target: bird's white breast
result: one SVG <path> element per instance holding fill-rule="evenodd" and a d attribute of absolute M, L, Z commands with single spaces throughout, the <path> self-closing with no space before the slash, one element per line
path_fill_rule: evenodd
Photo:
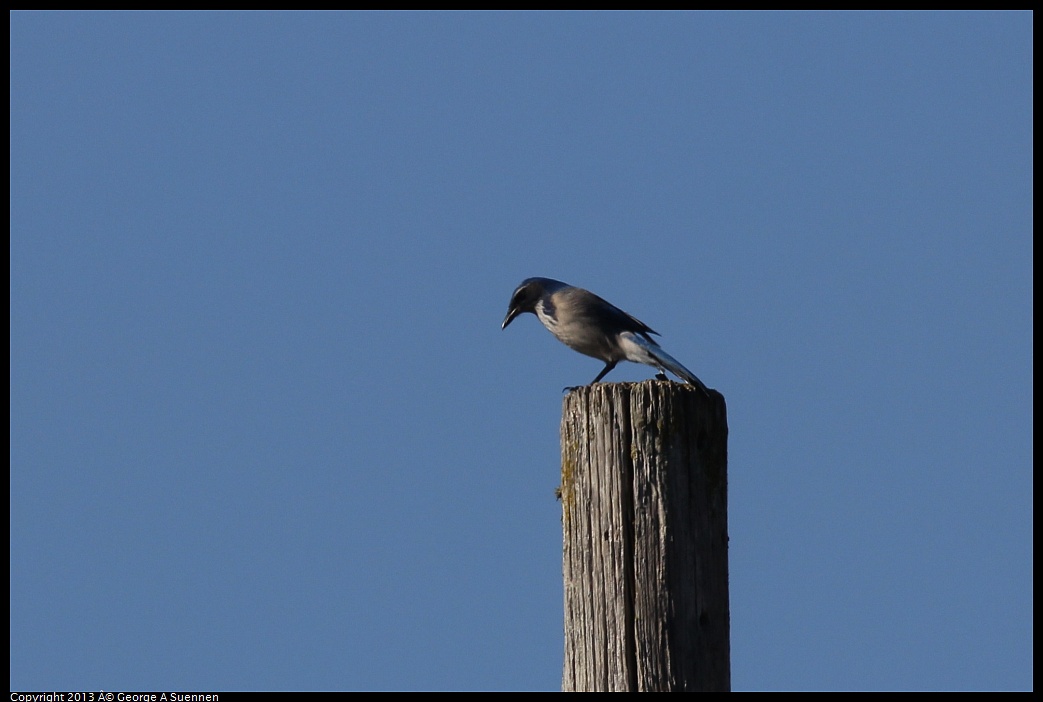
<path fill-rule="evenodd" d="M 535 311 L 536 315 L 542 324 L 557 337 L 556 326 L 557 328 L 557 320 L 546 308 L 543 300 L 538 300 L 535 306 Z"/>

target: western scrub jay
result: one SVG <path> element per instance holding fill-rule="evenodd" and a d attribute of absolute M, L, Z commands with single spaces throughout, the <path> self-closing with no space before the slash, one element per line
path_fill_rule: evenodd
<path fill-rule="evenodd" d="M 524 280 L 514 292 L 501 328 L 505 329 L 518 315 L 528 312 L 535 314 L 542 324 L 561 342 L 578 352 L 604 361 L 606 365 L 590 384 L 598 382 L 623 359 L 655 367 L 662 373 L 668 370 L 680 378 L 706 392 L 707 388 L 697 377 L 661 348 L 649 335 L 657 333 L 645 324 L 589 291 L 552 279 L 535 277 Z"/>

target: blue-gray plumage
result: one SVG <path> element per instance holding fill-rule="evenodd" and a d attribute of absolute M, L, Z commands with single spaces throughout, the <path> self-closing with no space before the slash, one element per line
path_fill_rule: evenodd
<path fill-rule="evenodd" d="M 530 278 L 523 281 L 513 293 L 507 314 L 500 328 L 505 328 L 521 313 L 532 312 L 552 334 L 567 346 L 581 353 L 604 361 L 606 365 L 592 382 L 597 383 L 623 359 L 652 366 L 663 372 L 668 371 L 705 391 L 706 387 L 698 378 L 662 349 L 649 335 L 657 333 L 645 324 L 589 291 L 547 278 Z"/>

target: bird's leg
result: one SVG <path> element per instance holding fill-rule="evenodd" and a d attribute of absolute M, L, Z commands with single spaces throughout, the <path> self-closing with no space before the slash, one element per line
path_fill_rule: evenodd
<path fill-rule="evenodd" d="M 618 361 L 613 361 L 606 363 L 606 365 L 593 381 L 590 384 L 591 386 L 599 381 L 617 365 Z M 584 386 L 568 386 L 563 389 L 563 393 L 570 392 Z"/>
<path fill-rule="evenodd" d="M 609 372 L 617 365 L 618 361 L 611 361 L 606 363 L 606 365 L 600 373 L 594 379 L 590 384 L 594 384 L 598 382 Z"/>

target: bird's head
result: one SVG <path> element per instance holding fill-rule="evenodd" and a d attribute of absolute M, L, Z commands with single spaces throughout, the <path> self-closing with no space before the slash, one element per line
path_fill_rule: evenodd
<path fill-rule="evenodd" d="M 501 326 L 503 330 L 519 315 L 526 312 L 534 313 L 537 302 L 545 295 L 560 287 L 566 287 L 564 283 L 544 278 L 530 278 L 523 281 L 516 289 L 511 298 L 508 311 Z"/>

